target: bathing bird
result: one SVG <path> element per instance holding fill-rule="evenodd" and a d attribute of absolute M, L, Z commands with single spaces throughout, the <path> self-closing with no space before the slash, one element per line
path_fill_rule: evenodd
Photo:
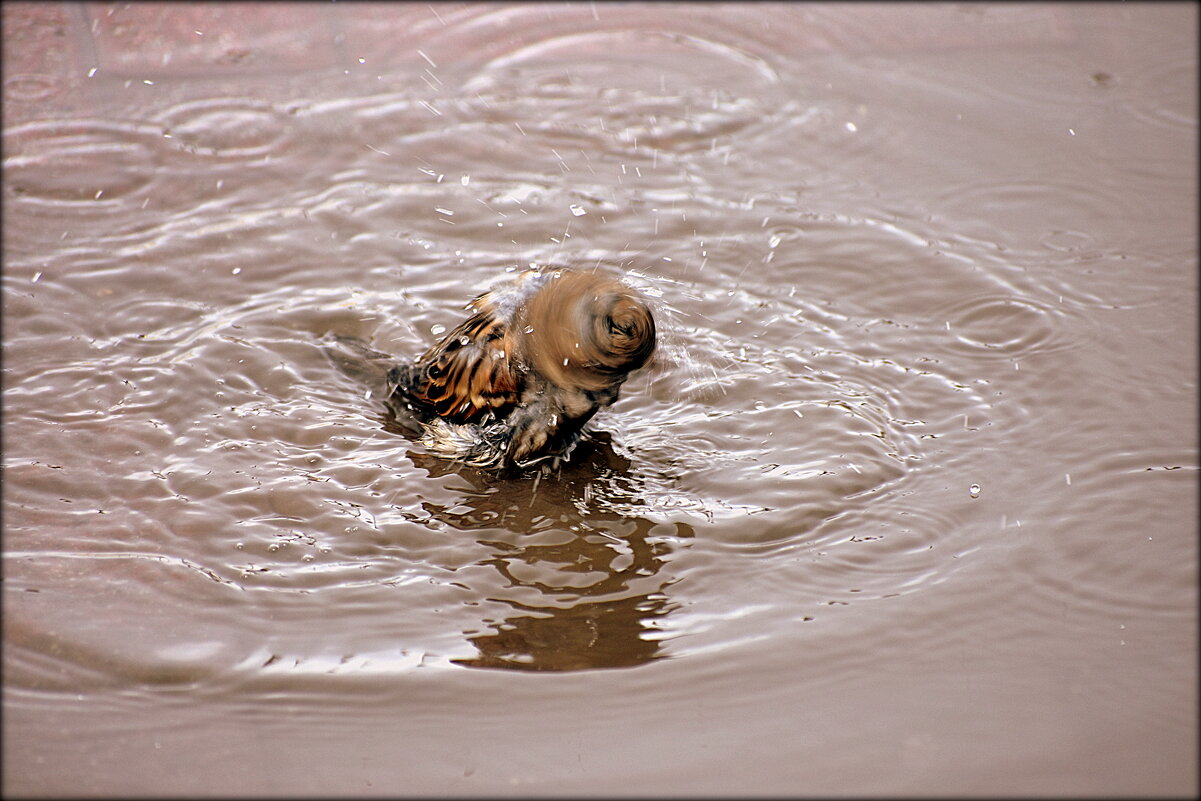
<path fill-rule="evenodd" d="M 594 273 L 560 269 L 543 271 L 531 270 L 475 298 L 466 306 L 473 313 L 412 363 L 392 367 L 386 376 L 390 403 L 413 414 L 422 426 L 422 442 L 434 453 L 480 468 L 519 469 L 547 460 L 568 459 L 586 424 L 600 409 L 616 402 L 622 385 L 632 372 L 645 365 L 656 347 L 655 317 L 639 293 L 617 280 Z"/>

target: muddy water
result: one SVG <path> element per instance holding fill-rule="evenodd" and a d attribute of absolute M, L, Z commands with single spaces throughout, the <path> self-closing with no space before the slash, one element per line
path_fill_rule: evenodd
<path fill-rule="evenodd" d="M 64 30 L 80 69 L 58 77 L 25 65 L 6 9 L 4 168 L 4 788 L 11 793 L 463 794 L 1196 793 L 1196 690 L 1196 6 L 432 5 L 324 8 L 311 68 L 272 64 L 270 30 L 210 69 L 87 69 L 111 49 L 104 7 L 71 8 Z M 660 349 L 564 467 L 505 480 L 432 457 L 388 417 L 371 385 L 339 371 L 321 349 L 328 331 L 410 359 L 461 319 L 469 298 L 528 266 L 601 269 L 642 290 L 659 318 Z"/>

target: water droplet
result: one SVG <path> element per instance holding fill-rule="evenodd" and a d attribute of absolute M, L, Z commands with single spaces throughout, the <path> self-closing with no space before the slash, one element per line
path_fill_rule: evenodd
<path fill-rule="evenodd" d="M 976 484 L 972 484 L 969 488 L 969 493 L 970 497 L 975 498 L 979 497 L 981 490 L 980 485 Z"/>
<path fill-rule="evenodd" d="M 439 324 L 433 324 L 430 329 L 431 333 L 435 335 L 439 335 L 443 334 L 446 330 L 446 326 Z"/>

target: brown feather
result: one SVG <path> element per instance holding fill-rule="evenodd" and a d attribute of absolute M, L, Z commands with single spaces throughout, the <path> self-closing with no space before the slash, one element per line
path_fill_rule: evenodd
<path fill-rule="evenodd" d="M 408 395 L 418 408 L 457 424 L 478 422 L 489 410 L 500 416 L 517 403 L 519 384 L 505 350 L 504 323 L 485 312 L 479 312 L 454 329 L 441 341 L 427 351 L 414 366 L 412 384 L 406 388 Z"/>

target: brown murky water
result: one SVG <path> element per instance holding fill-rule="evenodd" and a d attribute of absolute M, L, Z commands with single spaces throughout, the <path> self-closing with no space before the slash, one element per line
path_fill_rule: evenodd
<path fill-rule="evenodd" d="M 1195 5 L 596 5 L 562 5 L 111 6 L 4 4 L 4 791 L 13 794 L 1193 794 L 1197 793 L 1197 10 Z M 320 337 L 334 331 L 408 360 L 461 319 L 466 300 L 529 264 L 601 269 L 643 290 L 659 316 L 660 351 L 562 470 L 504 480 L 432 457 L 388 419 L 376 396 L 325 358 Z"/>

